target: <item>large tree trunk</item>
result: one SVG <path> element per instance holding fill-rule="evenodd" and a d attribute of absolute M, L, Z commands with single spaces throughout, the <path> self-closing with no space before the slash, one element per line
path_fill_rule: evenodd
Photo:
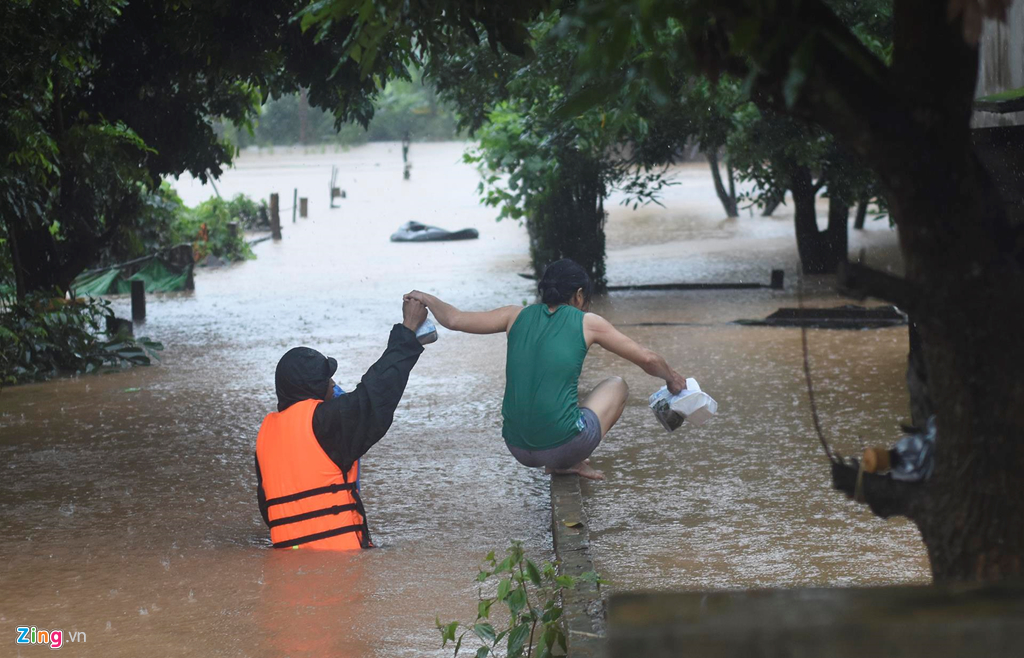
<path fill-rule="evenodd" d="M 716 192 L 728 217 L 738 217 L 737 204 L 731 166 L 729 168 L 729 191 L 726 190 L 722 180 L 719 166 L 718 153 L 713 149 L 709 149 L 705 154 L 709 164 Z"/>
<path fill-rule="evenodd" d="M 899 233 L 908 281 L 919 296 L 915 311 L 927 375 L 928 391 L 937 420 L 935 472 L 908 510 L 922 532 L 936 580 L 997 580 L 1024 575 L 1024 406 L 1024 339 L 1024 231 L 1009 220 L 999 190 L 972 150 L 969 121 L 977 70 L 977 49 L 964 42 L 961 22 L 948 22 L 943 6 L 923 0 L 896 3 L 895 85 L 916 102 L 906 110 L 914 122 L 900 128 L 901 141 L 871 145 Z"/>
<path fill-rule="evenodd" d="M 906 515 L 920 528 L 936 582 L 1002 580 L 1024 576 L 1024 362 L 1024 227 L 1009 220 L 996 183 L 974 154 L 969 131 L 978 66 L 977 46 L 966 42 L 962 16 L 947 14 L 947 3 L 930 0 L 894 0 L 893 55 L 891 68 L 870 52 L 821 0 L 788 0 L 760 14 L 759 39 L 747 52 L 758 67 L 757 98 L 818 122 L 869 164 L 879 177 L 897 229 L 906 270 L 904 304 L 917 324 L 937 430 L 933 473 L 927 481 L 912 484 L 872 475 L 863 477 L 863 497 L 877 515 Z M 806 81 L 796 98 L 783 99 L 781 90 L 796 55 L 809 41 L 785 38 L 797 25 L 802 31 L 826 30 L 829 39 L 817 39 L 805 73 Z M 720 30 L 737 31 L 740 15 L 732 2 L 709 6 Z M 847 465 L 833 464 L 835 485 L 852 494 L 858 473 Z"/>
<path fill-rule="evenodd" d="M 906 100 L 879 101 L 888 109 L 907 102 L 887 134 L 847 134 L 880 175 L 897 229 L 912 297 L 910 311 L 919 332 L 927 389 L 938 431 L 932 477 L 922 484 L 906 485 L 884 480 L 868 500 L 877 511 L 908 516 L 921 530 L 935 581 L 996 581 L 1024 575 L 1024 405 L 1024 339 L 1024 229 L 1010 221 L 993 178 L 976 157 L 970 140 L 969 123 L 977 65 L 977 50 L 964 42 L 961 22 L 948 22 L 943 5 L 920 0 L 905 0 L 895 4 L 896 30 L 892 87 Z M 840 136 L 849 126 L 834 126 Z"/>
<path fill-rule="evenodd" d="M 835 196 L 830 199 L 828 228 L 821 232 L 818 227 L 815 204 L 816 196 L 816 188 L 809 169 L 805 167 L 798 167 L 792 177 L 791 186 L 794 203 L 794 215 L 798 252 L 800 256 L 802 269 L 804 274 L 824 274 L 836 272 L 839 262 L 846 259 L 848 248 L 848 236 L 847 229 L 849 206 L 843 201 Z"/>
<path fill-rule="evenodd" d="M 920 334 L 928 387 L 939 427 L 934 475 L 924 488 L 929 504 L 922 513 L 911 515 L 921 529 L 936 580 L 992 580 L 1021 575 L 1024 562 L 1024 422 L 1024 343 L 1019 336 L 1024 324 L 1024 280 L 1018 247 L 1009 241 L 998 190 L 967 149 L 954 159 L 951 153 L 934 153 L 933 161 L 945 164 L 893 190 L 893 211 L 898 224 L 909 280 L 920 295 L 920 308 L 915 314 Z"/>

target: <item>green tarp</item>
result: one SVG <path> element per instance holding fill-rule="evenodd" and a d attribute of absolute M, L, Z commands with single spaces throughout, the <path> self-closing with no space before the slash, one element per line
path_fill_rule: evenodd
<path fill-rule="evenodd" d="M 133 275 L 125 278 L 122 269 L 118 268 L 83 274 L 76 278 L 72 284 L 73 294 L 77 296 L 89 295 L 94 296 L 109 294 L 125 294 L 130 292 L 131 281 L 138 280 L 145 282 L 146 292 L 168 292 L 184 290 L 188 279 L 190 266 L 184 272 L 179 272 L 161 259 L 154 257 Z"/>

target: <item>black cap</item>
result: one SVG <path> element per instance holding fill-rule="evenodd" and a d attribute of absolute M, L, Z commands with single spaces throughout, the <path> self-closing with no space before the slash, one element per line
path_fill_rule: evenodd
<path fill-rule="evenodd" d="M 280 360 L 277 366 L 275 376 L 275 384 L 278 401 L 278 410 L 283 411 L 294 403 L 309 399 L 323 399 L 330 379 L 337 369 L 337 360 L 330 358 L 311 348 L 305 347 L 297 347 L 288 351 Z"/>

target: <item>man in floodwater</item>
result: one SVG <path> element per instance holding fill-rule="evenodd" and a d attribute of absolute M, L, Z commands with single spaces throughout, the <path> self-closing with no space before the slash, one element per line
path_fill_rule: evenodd
<path fill-rule="evenodd" d="M 275 548 L 296 547 L 335 550 L 367 548 L 372 546 L 358 487 L 359 458 L 387 433 L 412 369 L 423 349 L 414 332 L 426 318 L 426 307 L 418 301 L 406 299 L 403 305 L 403 323 L 393 326 L 385 352 L 366 373 L 354 392 L 336 395 L 333 377 L 338 362 L 306 346 L 290 349 L 277 364 L 275 378 L 279 411 L 266 415 L 257 437 L 256 452 L 257 495 L 259 507 Z"/>

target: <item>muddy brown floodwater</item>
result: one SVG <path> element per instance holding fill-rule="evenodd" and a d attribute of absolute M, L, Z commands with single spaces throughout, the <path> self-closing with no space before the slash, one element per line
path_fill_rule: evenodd
<path fill-rule="evenodd" d="M 362 486 L 377 550 L 341 554 L 272 550 L 255 503 L 252 455 L 259 422 L 274 407 L 273 374 L 277 358 L 292 345 L 307 344 L 339 359 L 338 382 L 349 390 L 384 348 L 389 327 L 400 318 L 401 293 L 419 287 L 471 311 L 534 299 L 530 283 L 516 275 L 528 267 L 526 231 L 476 203 L 477 173 L 459 162 L 463 144 L 413 144 L 413 180 L 404 182 L 398 144 L 374 144 L 349 151 L 246 153 L 218 184 L 221 195 L 278 193 L 288 208 L 294 187 L 310 199 L 310 218 L 293 225 L 284 210 L 284 241 L 256 245 L 257 260 L 197 273 L 195 293 L 151 295 L 143 333 L 168 345 L 160 366 L 4 389 L 0 399 L 0 627 L 7 637 L 2 655 L 35 656 L 43 647 L 14 645 L 16 625 L 85 633 L 87 641 L 64 644 L 76 656 L 441 656 L 434 620 L 475 617 L 475 570 L 484 553 L 519 538 L 540 559 L 551 558 L 549 481 L 541 472 L 516 465 L 499 438 L 505 338 L 442 333 L 416 366 L 390 434 L 363 460 Z M 633 389 L 628 408 L 592 459 L 609 477 L 605 483 L 583 485 L 597 565 L 615 589 L 676 589 L 925 582 L 928 563 L 915 529 L 903 521 L 881 521 L 829 489 L 827 464 L 814 437 L 802 374 L 799 330 L 730 325 L 796 304 L 796 255 L 790 214 L 723 220 L 705 166 L 681 166 L 663 207 L 630 211 L 610 204 L 608 273 L 611 283 L 768 280 L 771 267 L 787 270 L 785 291 L 614 293 L 597 301 L 596 309 L 700 383 L 720 402 L 719 416 L 701 428 L 665 433 L 649 413 L 645 399 L 660 383 L 596 347 L 585 364 L 583 387 L 620 373 Z M 810 331 L 811 361 L 826 433 L 842 453 L 895 437 L 908 409 L 903 377 L 907 342 L 905 328 L 868 331 Z M 453 229 L 475 226 L 482 236 L 477 242 L 391 244 L 388 235 L 410 218 Z M 853 232 L 851 250 L 867 249 L 869 264 L 900 270 L 894 235 L 885 222 L 869 222 L 868 231 Z M 838 304 L 827 278 L 809 278 L 804 285 L 808 305 Z M 209 197 L 213 190 L 183 178 L 176 187 L 189 205 Z M 327 194 L 332 164 L 348 197 L 330 211 Z M 114 307 L 127 316 L 129 301 L 120 297 Z"/>

